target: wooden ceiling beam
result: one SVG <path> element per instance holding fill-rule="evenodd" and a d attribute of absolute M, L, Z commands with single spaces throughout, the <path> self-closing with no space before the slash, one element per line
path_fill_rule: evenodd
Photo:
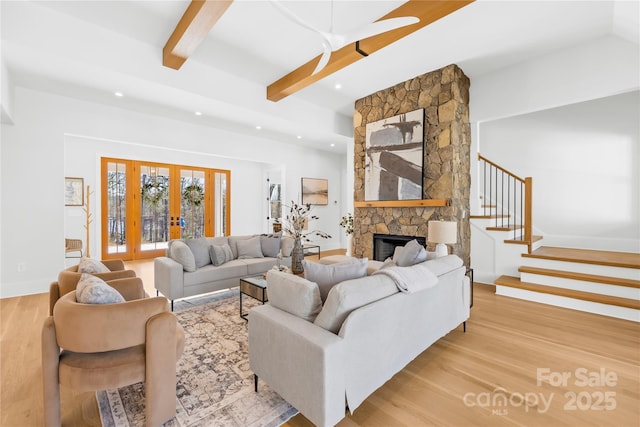
<path fill-rule="evenodd" d="M 178 70 L 206 37 L 220 17 L 224 14 L 234 0 L 192 0 L 164 47 L 163 50 L 163 65 L 170 68 Z"/>
<path fill-rule="evenodd" d="M 371 37 L 360 41 L 359 49 L 369 55 L 436 21 L 441 18 L 473 2 L 475 0 L 409 0 L 378 20 L 397 17 L 414 16 L 420 18 L 419 22 Z M 312 74 L 321 56 L 320 55 L 281 78 L 267 87 L 267 99 L 276 102 L 356 62 L 365 57 L 355 49 L 355 42 L 332 53 L 328 64 L 316 74 Z"/>

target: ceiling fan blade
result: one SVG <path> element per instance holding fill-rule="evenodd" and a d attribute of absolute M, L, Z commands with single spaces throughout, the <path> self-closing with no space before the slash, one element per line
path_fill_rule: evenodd
<path fill-rule="evenodd" d="M 301 26 L 317 33 L 324 34 L 324 33 L 306 22 L 291 11 L 287 8 L 278 0 L 269 0 L 279 11 L 292 21 L 297 24 Z"/>
<path fill-rule="evenodd" d="M 326 41 L 326 40 L 322 42 L 323 48 L 323 53 L 317 65 L 312 74 L 312 75 L 317 73 L 325 67 L 328 63 L 330 59 L 332 51 L 332 48 L 328 41 Z"/>
<path fill-rule="evenodd" d="M 344 35 L 344 42 L 343 46 L 350 43 L 380 34 L 406 26 L 417 23 L 421 20 L 416 17 L 401 17 L 386 19 L 372 23 L 361 29 Z"/>

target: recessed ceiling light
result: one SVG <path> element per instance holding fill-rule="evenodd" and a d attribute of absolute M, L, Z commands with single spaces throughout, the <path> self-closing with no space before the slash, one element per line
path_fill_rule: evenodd
<path fill-rule="evenodd" d="M 333 143 L 330 144 L 331 147 L 335 147 L 335 144 Z"/>
<path fill-rule="evenodd" d="M 340 83 L 336 83 L 334 87 L 338 90 L 342 88 L 342 85 Z"/>
<path fill-rule="evenodd" d="M 124 96 L 122 92 L 116 92 L 113 94 L 117 97 L 122 97 Z"/>
<path fill-rule="evenodd" d="M 257 130 L 261 130 L 263 128 L 259 125 L 257 125 L 256 128 Z"/>
<path fill-rule="evenodd" d="M 302 136 L 301 135 L 297 135 L 297 139 L 302 139 Z"/>
<path fill-rule="evenodd" d="M 202 114 L 202 112 L 198 111 L 197 110 L 194 114 L 197 116 L 201 116 Z"/>

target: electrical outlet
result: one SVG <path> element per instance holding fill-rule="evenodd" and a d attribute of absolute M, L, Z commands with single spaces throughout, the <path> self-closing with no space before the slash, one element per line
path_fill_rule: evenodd
<path fill-rule="evenodd" d="M 18 263 L 17 264 L 17 272 L 21 273 L 26 271 L 27 267 L 25 262 L 20 262 Z"/>

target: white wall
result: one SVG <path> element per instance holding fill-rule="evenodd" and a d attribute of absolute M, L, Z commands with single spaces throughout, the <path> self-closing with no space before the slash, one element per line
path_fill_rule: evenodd
<path fill-rule="evenodd" d="M 266 204 L 263 199 L 263 177 L 266 169 L 281 164 L 286 200 L 299 196 L 301 176 L 329 179 L 329 198 L 339 203 L 314 207 L 313 212 L 320 217 L 317 226 L 335 237 L 321 243 L 323 250 L 340 247 L 339 221 L 344 184 L 341 177 L 345 162 L 345 155 L 279 143 L 218 130 L 211 128 L 21 88 L 15 88 L 13 125 L 2 124 L 1 167 L 0 176 L 2 200 L 0 232 L 2 236 L 1 253 L 0 297 L 47 292 L 50 283 L 64 266 L 63 240 L 66 234 L 65 221 L 77 232 L 78 218 L 76 208 L 64 208 L 63 176 L 80 176 L 93 188 L 98 189 L 99 157 L 103 155 L 131 158 L 150 157 L 141 159 L 231 169 L 232 195 L 232 234 L 242 234 L 266 231 Z M 98 257 L 98 231 L 95 221 L 92 237 L 92 256 Z M 99 205 L 94 201 L 94 218 L 99 219 Z M 23 266 L 25 271 L 18 272 L 18 265 Z"/>
<path fill-rule="evenodd" d="M 470 91 L 470 122 L 480 122 L 499 119 L 605 97 L 638 89 L 640 85 L 640 51 L 637 44 L 612 36 L 607 36 L 549 54 L 490 73 L 472 77 Z"/>
<path fill-rule="evenodd" d="M 520 176 L 531 176 L 534 180 L 534 227 L 546 236 L 543 244 L 638 251 L 638 201 L 640 190 L 638 175 L 638 109 L 637 92 L 640 87 L 640 51 L 637 44 L 612 36 L 606 36 L 471 79 L 470 98 L 470 119 L 475 150 Z M 479 182 L 474 158 L 472 164 L 471 206 L 478 212 Z M 581 178 L 573 192 L 556 184 L 561 180 L 563 186 L 570 178 Z M 602 161 L 595 168 L 596 156 Z M 594 105 L 585 101 L 601 100 Z M 561 125 L 566 119 L 572 126 Z M 560 208 L 554 203 L 563 202 Z M 636 95 L 623 95 L 632 92 Z"/>
<path fill-rule="evenodd" d="M 543 244 L 598 249 L 640 251 L 640 123 L 640 92 L 636 91 L 626 94 L 613 96 L 510 118 L 483 123 L 480 127 L 483 138 L 483 155 L 520 176 L 533 177 L 534 188 L 533 219 L 537 232 L 546 237 Z"/>

